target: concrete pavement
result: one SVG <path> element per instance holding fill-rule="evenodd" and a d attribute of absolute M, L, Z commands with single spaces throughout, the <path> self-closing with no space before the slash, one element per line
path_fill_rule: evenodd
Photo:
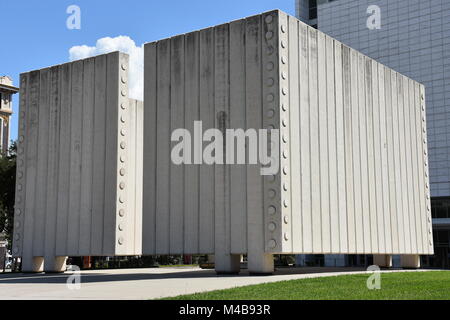
<path fill-rule="evenodd" d="M 47 299 L 51 300 L 68 299 L 153 299 L 214 290 L 231 288 L 241 286 L 280 281 L 307 278 L 364 273 L 365 269 L 351 268 L 286 268 L 278 269 L 273 276 L 250 276 L 245 269 L 239 275 L 227 276 L 217 276 L 214 270 L 203 270 L 199 268 L 185 267 L 173 268 L 125 269 L 105 270 L 88 270 L 79 272 L 80 276 L 80 289 L 69 289 L 67 285 L 67 279 L 73 279 L 72 271 L 61 274 L 24 274 L 12 273 L 0 274 L 0 300 L 9 299 Z M 407 270 L 387 270 L 381 272 L 398 272 Z M 408 272 L 419 272 L 425 270 L 411 270 Z M 72 288 L 76 287 L 72 283 Z"/>

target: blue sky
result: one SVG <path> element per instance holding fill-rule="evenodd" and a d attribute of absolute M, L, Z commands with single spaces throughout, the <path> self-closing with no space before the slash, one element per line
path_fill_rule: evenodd
<path fill-rule="evenodd" d="M 60 0 L 32 1 L 17 0 L 15 1 L 2 1 L 2 34 L 7 35 L 10 39 L 3 39 L 0 48 L 0 75 L 10 75 L 17 86 L 20 73 L 69 61 L 69 49 L 74 46 L 81 45 L 95 46 L 97 39 L 105 37 L 130 36 L 138 45 L 171 36 L 215 25 L 274 9 L 280 9 L 290 14 L 295 15 L 295 0 L 233 0 L 221 1 L 209 0 L 173 1 L 131 0 L 74 0 L 70 1 Z M 78 5 L 81 10 L 81 30 L 68 30 L 65 22 L 69 16 L 65 11 L 69 5 Z M 17 139 L 18 95 L 15 95 L 13 102 L 14 113 L 11 130 L 11 139 Z"/>

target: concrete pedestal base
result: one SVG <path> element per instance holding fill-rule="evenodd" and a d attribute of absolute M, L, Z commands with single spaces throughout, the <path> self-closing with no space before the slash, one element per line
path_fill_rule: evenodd
<path fill-rule="evenodd" d="M 392 255 L 373 255 L 373 264 L 378 266 L 380 267 L 384 267 L 391 268 L 392 266 Z"/>
<path fill-rule="evenodd" d="M 217 274 L 238 274 L 240 271 L 240 255 L 233 255 L 229 254 L 223 255 L 216 254 L 214 257 L 215 266 L 215 270 Z"/>
<path fill-rule="evenodd" d="M 67 256 L 55 256 L 57 257 L 46 258 L 44 264 L 44 271 L 48 273 L 58 273 L 65 272 L 66 270 L 66 264 Z"/>
<path fill-rule="evenodd" d="M 420 268 L 420 256 L 418 255 L 401 255 L 401 267 L 406 268 Z"/>
<path fill-rule="evenodd" d="M 28 257 L 22 257 L 22 272 L 43 272 L 44 270 L 44 258 L 42 257 L 32 257 L 26 258 Z"/>
<path fill-rule="evenodd" d="M 258 274 L 272 274 L 274 271 L 274 264 L 273 255 L 271 254 L 255 254 L 249 253 L 248 256 L 248 269 L 249 273 L 257 275 Z"/>

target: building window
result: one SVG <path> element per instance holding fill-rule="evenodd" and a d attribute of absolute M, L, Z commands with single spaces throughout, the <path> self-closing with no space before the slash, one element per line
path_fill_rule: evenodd
<path fill-rule="evenodd" d="M 450 218 L 449 210 L 450 208 L 450 198 L 435 198 L 437 199 L 432 199 L 431 203 L 432 211 L 432 217 L 437 219 Z"/>
<path fill-rule="evenodd" d="M 317 19 L 317 0 L 309 0 L 309 18 L 310 20 Z"/>

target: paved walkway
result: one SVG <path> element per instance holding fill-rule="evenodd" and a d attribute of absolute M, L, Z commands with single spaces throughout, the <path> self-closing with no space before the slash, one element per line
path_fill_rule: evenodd
<path fill-rule="evenodd" d="M 274 275 L 266 276 L 250 276 L 245 270 L 236 276 L 217 276 L 213 270 L 203 270 L 199 268 L 151 268 L 145 269 L 88 270 L 80 272 L 81 278 L 80 289 L 68 289 L 67 281 L 73 272 L 67 272 L 63 274 L 22 274 L 12 273 L 0 274 L 0 300 L 7 299 L 152 299 L 213 290 L 230 288 L 247 285 L 296 279 L 364 273 L 364 269 L 348 268 L 300 268 L 278 269 Z M 396 272 L 405 270 L 390 270 L 385 272 Z"/>

